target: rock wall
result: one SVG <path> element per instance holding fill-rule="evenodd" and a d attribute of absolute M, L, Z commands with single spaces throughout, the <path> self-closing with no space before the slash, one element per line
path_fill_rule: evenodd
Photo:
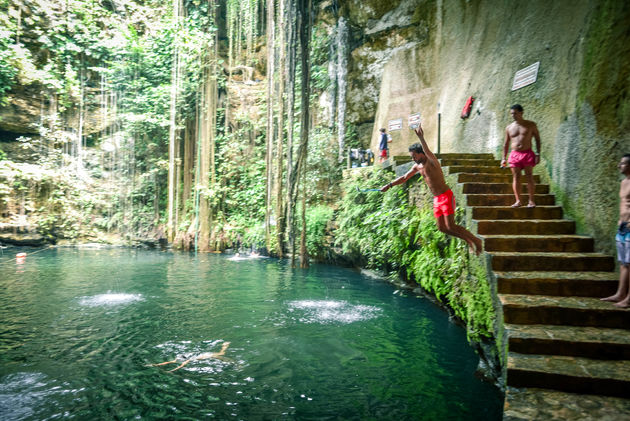
<path fill-rule="evenodd" d="M 371 132 L 371 147 L 378 150 L 378 129 L 392 119 L 403 118 L 403 130 L 393 132 L 392 154 L 407 154 L 407 146 L 416 140 L 407 126 L 407 116 L 420 111 L 430 147 L 436 150 L 438 102 L 441 115 L 441 152 L 493 152 L 500 158 L 506 125 L 510 123 L 509 106 L 519 102 L 525 109 L 524 117 L 537 123 L 542 139 L 542 162 L 536 169 L 551 185 L 559 201 L 577 222 L 579 232 L 594 235 L 598 249 L 612 254 L 614 246 L 612 236 L 618 215 L 618 191 L 620 178 L 616 166 L 622 154 L 630 152 L 630 3 L 612 0 L 561 2 L 532 1 L 517 5 L 512 1 L 454 0 L 407 0 L 384 3 L 374 0 L 368 0 L 345 10 L 353 30 L 363 27 L 364 34 L 352 51 L 348 102 L 349 120 L 364 124 L 372 108 L 375 115 Z M 537 82 L 515 91 L 511 90 L 514 73 L 536 62 L 540 62 Z M 476 99 L 470 119 L 462 120 L 460 114 L 467 97 L 473 95 Z M 372 91 L 379 86 L 378 98 Z"/>

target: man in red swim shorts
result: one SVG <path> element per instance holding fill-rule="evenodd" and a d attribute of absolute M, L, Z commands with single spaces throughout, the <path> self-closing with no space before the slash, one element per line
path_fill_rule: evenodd
<path fill-rule="evenodd" d="M 397 178 L 380 189 L 383 193 L 394 185 L 401 184 L 405 182 L 418 173 L 421 174 L 429 189 L 434 194 L 434 216 L 436 217 L 438 229 L 445 233 L 462 239 L 467 242 L 472 251 L 478 255 L 483 251 L 483 244 L 481 240 L 465 228 L 456 224 L 454 219 L 455 209 L 455 202 L 453 193 L 446 183 L 440 164 L 437 158 L 429 149 L 424 138 L 422 127 L 419 125 L 415 131 L 421 143 L 415 143 L 409 147 L 410 156 L 416 162 L 407 173 Z"/>
<path fill-rule="evenodd" d="M 508 149 L 511 146 L 511 152 L 508 160 L 513 176 L 512 187 L 517 201 L 511 207 L 518 207 L 523 206 L 520 199 L 521 181 L 521 171 L 525 172 L 528 187 L 529 201 L 527 207 L 532 208 L 536 206 L 534 201 L 535 187 L 533 175 L 533 167 L 539 163 L 540 155 L 540 136 L 536 125 L 534 122 L 522 119 L 523 109 L 521 105 L 515 104 L 509 109 L 514 122 L 507 126 L 503 154 L 503 158 L 501 162 L 501 166 L 505 166 Z M 537 153 L 532 152 L 532 137 L 535 137 Z"/>

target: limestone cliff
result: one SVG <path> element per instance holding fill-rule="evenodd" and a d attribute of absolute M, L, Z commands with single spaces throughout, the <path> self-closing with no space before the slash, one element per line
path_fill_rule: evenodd
<path fill-rule="evenodd" d="M 494 152 L 498 158 L 502 149 L 505 126 L 510 123 L 508 111 L 510 104 L 521 103 L 525 110 L 524 118 L 537 122 L 542 138 L 542 162 L 535 170 L 550 182 L 554 191 L 572 218 L 576 219 L 579 231 L 594 235 L 599 249 L 609 252 L 613 250 L 612 232 L 617 221 L 619 176 L 616 166 L 622 154 L 630 152 L 630 98 L 630 3 L 612 0 L 561 2 L 532 1 L 525 3 L 487 1 L 402 0 L 387 2 L 368 0 L 341 8 L 354 31 L 349 74 L 348 118 L 356 124 L 364 124 L 372 111 L 375 115 L 370 144 L 373 149 L 378 149 L 378 129 L 392 119 L 403 118 L 403 130 L 393 132 L 392 154 L 406 154 L 406 147 L 415 140 L 407 125 L 407 116 L 420 111 L 430 147 L 436 148 L 438 102 L 441 114 L 441 152 Z M 512 92 L 516 71 L 540 61 L 537 82 Z M 476 98 L 472 114 L 466 121 L 459 118 L 468 95 Z"/>

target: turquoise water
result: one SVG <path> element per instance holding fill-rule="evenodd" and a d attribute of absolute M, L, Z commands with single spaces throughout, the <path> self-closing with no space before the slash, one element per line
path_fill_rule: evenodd
<path fill-rule="evenodd" d="M 495 388 L 473 377 L 478 358 L 467 344 L 464 329 L 449 322 L 446 314 L 427 300 L 398 293 L 388 284 L 347 269 L 317 264 L 306 270 L 290 268 L 287 262 L 274 259 L 236 259 L 218 255 L 192 255 L 115 249 L 107 250 L 52 249 L 29 255 L 22 264 L 6 258 L 17 250 L 4 251 L 0 275 L 0 416 L 1 420 L 96 419 L 391 420 L 500 420 L 503 401 Z M 207 353 L 217 352 L 229 341 L 224 357 L 212 359 Z M 160 366 L 149 365 L 173 360 L 177 362 Z M 171 372 L 187 359 L 192 361 Z"/>

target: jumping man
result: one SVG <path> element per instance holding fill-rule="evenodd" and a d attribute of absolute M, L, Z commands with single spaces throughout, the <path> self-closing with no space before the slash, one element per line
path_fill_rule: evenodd
<path fill-rule="evenodd" d="M 434 215 L 437 220 L 437 225 L 439 230 L 449 235 L 455 236 L 466 241 L 473 252 L 478 255 L 483 251 L 483 245 L 481 240 L 470 232 L 465 228 L 456 224 L 454 219 L 455 209 L 455 199 L 452 191 L 447 185 L 439 162 L 437 158 L 429 149 L 424 138 L 422 127 L 420 125 L 414 130 L 421 142 L 411 145 L 409 148 L 410 155 L 415 163 L 409 171 L 404 175 L 397 178 L 380 189 L 383 193 L 394 185 L 401 184 L 408 180 L 417 173 L 422 175 L 429 189 L 434 196 Z"/>
<path fill-rule="evenodd" d="M 534 201 L 535 187 L 533 175 L 533 167 L 539 163 L 541 147 L 540 144 L 540 136 L 536 125 L 533 121 L 523 120 L 523 110 L 522 105 L 516 104 L 509 109 L 514 122 L 507 126 L 501 166 L 505 166 L 508 149 L 511 146 L 511 152 L 508 160 L 513 176 L 512 188 L 517 201 L 511 207 L 518 207 L 522 206 L 520 199 L 521 181 L 521 171 L 524 170 L 528 186 L 529 201 L 527 207 L 532 208 L 536 206 Z M 532 152 L 532 137 L 535 137 L 537 153 Z"/>

